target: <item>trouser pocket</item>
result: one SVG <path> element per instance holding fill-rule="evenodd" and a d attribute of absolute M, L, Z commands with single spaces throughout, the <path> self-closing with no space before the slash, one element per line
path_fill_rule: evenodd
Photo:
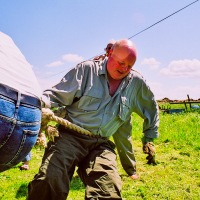
<path fill-rule="evenodd" d="M 12 134 L 8 133 L 9 137 L 9 139 L 3 142 L 4 144 L 0 149 L 0 165 L 3 165 L 7 166 L 9 168 L 17 164 L 23 160 L 28 153 L 29 153 L 36 142 L 39 131 L 40 125 L 38 124 L 39 125 L 32 126 L 27 128 L 22 126 L 16 125 L 12 132 Z M 1 170 L 1 166 L 0 167 L 0 172 Z"/>

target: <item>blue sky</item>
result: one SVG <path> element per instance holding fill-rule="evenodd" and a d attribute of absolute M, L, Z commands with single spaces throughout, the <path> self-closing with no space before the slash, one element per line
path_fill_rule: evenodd
<path fill-rule="evenodd" d="M 104 52 L 105 45 L 112 39 L 130 38 L 137 47 L 138 54 L 138 58 L 134 67 L 137 70 L 144 76 L 155 95 L 156 99 L 161 99 L 165 97 L 182 100 L 187 99 L 187 94 L 194 99 L 200 99 L 200 9 L 200 1 L 190 0 L 101 0 L 38 0 L 20 0 L 16 1 L 10 0 L 0 0 L 0 30 L 11 37 L 33 67 L 40 84 L 43 90 L 54 85 L 64 76 L 67 71 L 73 67 L 79 62 L 93 57 Z M 134 35 L 193 2 L 195 2 L 190 6 L 175 14 L 143 32 L 135 36 Z"/>

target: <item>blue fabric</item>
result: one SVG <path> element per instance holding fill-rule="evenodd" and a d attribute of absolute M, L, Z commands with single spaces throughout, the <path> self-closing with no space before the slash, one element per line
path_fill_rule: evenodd
<path fill-rule="evenodd" d="M 26 162 L 31 160 L 31 152 L 29 152 L 23 160 L 23 162 Z"/>
<path fill-rule="evenodd" d="M 17 101 L 12 100 L 12 97 L 9 98 L 2 95 L 0 90 L 0 172 L 4 171 L 8 169 L 21 162 L 27 155 L 29 153 L 36 142 L 38 134 L 40 129 L 41 117 L 41 111 L 39 108 L 32 106 L 28 104 L 20 103 L 20 98 L 21 96 L 19 92 L 19 97 Z"/>

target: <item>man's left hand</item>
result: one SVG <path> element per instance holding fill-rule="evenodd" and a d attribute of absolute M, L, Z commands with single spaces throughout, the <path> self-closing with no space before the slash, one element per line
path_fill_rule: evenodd
<path fill-rule="evenodd" d="M 155 155 L 156 153 L 155 148 L 153 142 L 148 142 L 144 144 L 143 145 L 143 151 L 146 155 L 147 154 L 149 155 L 145 158 L 148 160 L 147 164 L 150 164 L 157 165 L 157 164 L 155 160 Z"/>

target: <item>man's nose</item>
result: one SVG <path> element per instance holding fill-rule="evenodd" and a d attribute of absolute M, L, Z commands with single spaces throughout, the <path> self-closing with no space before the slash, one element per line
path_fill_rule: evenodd
<path fill-rule="evenodd" d="M 126 72 L 128 69 L 129 68 L 125 65 L 121 65 L 121 68 L 123 72 Z"/>

